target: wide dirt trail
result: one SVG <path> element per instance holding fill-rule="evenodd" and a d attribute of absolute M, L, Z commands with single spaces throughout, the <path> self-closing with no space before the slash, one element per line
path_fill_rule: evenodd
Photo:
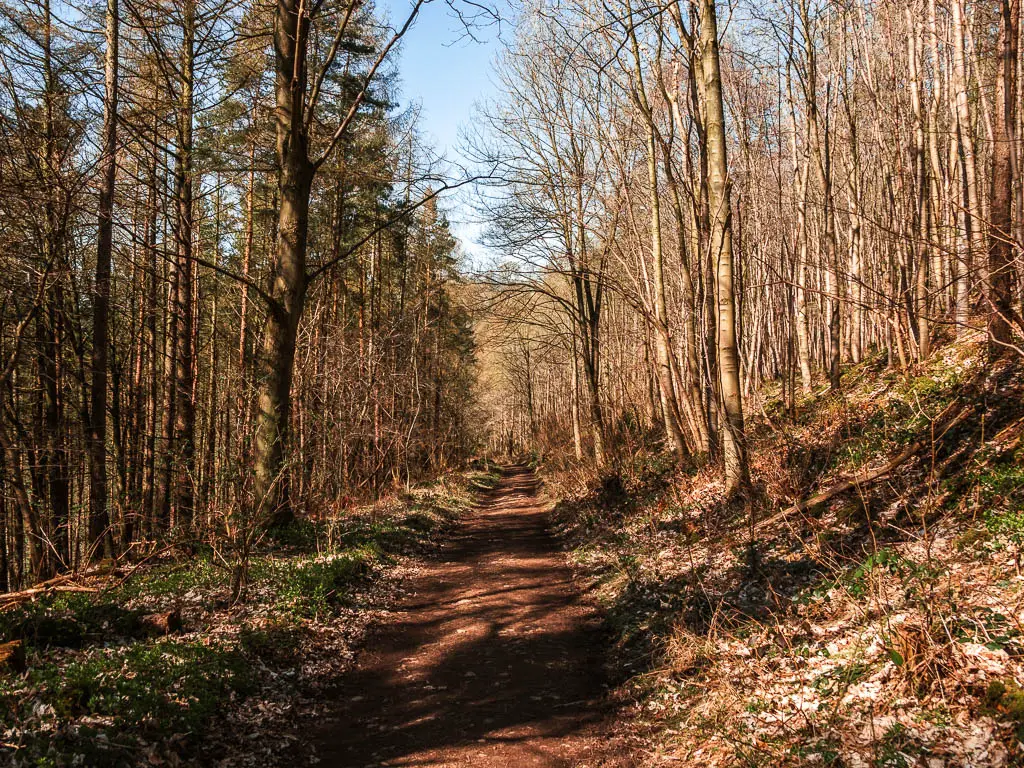
<path fill-rule="evenodd" d="M 584 767 L 632 765 L 607 736 L 611 713 L 603 701 L 601 645 L 598 617 L 577 592 L 558 546 L 546 530 L 544 509 L 537 499 L 535 476 L 524 467 L 504 469 L 501 485 L 482 500 L 474 514 L 462 523 L 449 545 L 414 578 L 408 599 L 368 639 L 355 669 L 347 677 L 338 693 L 337 710 L 314 740 L 323 765 L 351 768 L 375 766 Z"/>

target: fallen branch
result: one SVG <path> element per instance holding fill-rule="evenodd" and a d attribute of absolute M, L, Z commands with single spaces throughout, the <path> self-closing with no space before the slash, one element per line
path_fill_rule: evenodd
<path fill-rule="evenodd" d="M 884 465 L 844 479 L 827 489 L 809 498 L 795 504 L 758 523 L 754 527 L 755 532 L 785 519 L 794 514 L 805 512 L 824 503 L 845 492 L 867 485 L 888 475 L 933 442 L 939 441 L 950 430 L 966 419 L 972 413 L 972 408 L 964 408 L 945 421 L 938 430 L 929 430 L 928 436 L 917 439 L 898 455 Z M 946 416 L 956 403 L 949 405 L 935 420 L 941 419 Z"/>
<path fill-rule="evenodd" d="M 0 613 L 30 600 L 39 595 L 54 592 L 79 593 L 98 593 L 100 588 L 66 584 L 46 587 L 38 587 L 0 596 Z"/>
<path fill-rule="evenodd" d="M 18 591 L 0 594 L 0 612 L 5 611 L 39 595 L 51 592 L 69 592 L 92 593 L 100 591 L 98 587 L 91 587 L 73 583 L 86 579 L 109 575 L 117 570 L 107 565 L 81 573 L 67 573 L 38 583 L 32 587 Z"/>
<path fill-rule="evenodd" d="M 1003 454 L 1014 451 L 1020 446 L 1024 437 L 1024 418 L 1015 421 L 1004 428 L 988 441 L 988 444 L 996 450 L 999 454 Z"/>

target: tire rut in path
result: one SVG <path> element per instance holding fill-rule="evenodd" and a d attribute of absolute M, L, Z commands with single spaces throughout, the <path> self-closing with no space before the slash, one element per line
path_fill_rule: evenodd
<path fill-rule="evenodd" d="M 369 635 L 355 668 L 343 678 L 329 719 L 312 738 L 323 767 L 358 768 L 373 766 L 585 767 L 633 765 L 609 736 L 612 712 L 604 699 L 600 622 L 595 610 L 581 598 L 555 540 L 546 530 L 546 511 L 536 496 L 537 480 L 527 468 L 506 467 L 500 486 L 488 494 L 455 532 L 450 543 L 413 578 L 409 593 L 389 619 Z"/>

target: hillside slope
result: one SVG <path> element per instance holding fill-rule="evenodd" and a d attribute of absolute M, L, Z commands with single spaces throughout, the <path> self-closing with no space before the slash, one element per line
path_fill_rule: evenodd
<path fill-rule="evenodd" d="M 1024 593 L 1019 560 L 1024 537 L 1024 384 L 1018 362 L 986 366 L 979 347 L 964 345 L 941 349 L 927 366 L 908 372 L 888 371 L 875 359 L 846 372 L 842 394 L 829 394 L 824 387 L 800 404 L 795 420 L 770 389 L 747 403 L 754 491 L 748 500 L 726 505 L 715 469 L 676 469 L 665 455 L 645 449 L 601 479 L 576 471 L 548 472 L 549 489 L 561 499 L 554 513 L 580 572 L 593 581 L 616 635 L 620 694 L 631 700 L 640 724 L 638 737 L 654 765 L 996 766 L 1022 763 L 1024 730 Z"/>

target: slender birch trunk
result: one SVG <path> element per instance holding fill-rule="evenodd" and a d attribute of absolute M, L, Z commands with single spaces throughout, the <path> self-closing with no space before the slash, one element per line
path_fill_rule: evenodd
<path fill-rule="evenodd" d="M 740 379 L 740 366 L 736 328 L 736 306 L 734 286 L 730 188 L 725 131 L 725 122 L 719 54 L 715 0 L 701 0 L 700 42 L 701 81 L 706 112 L 706 134 L 708 161 L 708 191 L 710 218 L 710 254 L 715 265 L 718 319 L 717 345 L 722 406 L 724 416 L 723 433 L 726 491 L 731 495 L 744 492 L 749 482 Z"/>

